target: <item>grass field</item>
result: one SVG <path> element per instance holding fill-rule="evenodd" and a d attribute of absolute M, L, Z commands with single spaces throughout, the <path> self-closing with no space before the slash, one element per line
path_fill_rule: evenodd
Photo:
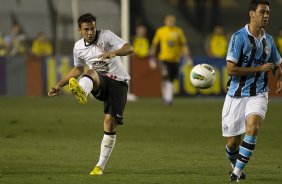
<path fill-rule="evenodd" d="M 169 107 L 162 104 L 160 99 L 140 99 L 136 102 L 128 102 L 125 113 L 125 124 L 119 127 L 116 146 L 106 168 L 104 175 L 96 177 L 90 176 L 89 173 L 98 160 L 100 145 L 103 132 L 102 126 L 103 112 L 102 103 L 94 100 L 84 106 L 77 104 L 74 99 L 69 97 L 44 98 L 0 97 L 0 184 L 7 184 L 86 184 L 90 183 L 115 184 L 119 183 L 126 184 L 133 184 L 146 183 L 150 184 L 211 183 L 215 184 L 228 183 L 228 174 L 230 166 L 225 155 L 225 140 L 221 136 L 221 110 L 224 98 L 190 98 L 182 99 L 178 98 L 173 106 Z M 259 135 L 258 142 L 254 155 L 246 168 L 247 180 L 241 183 L 282 183 L 282 150 L 281 145 L 282 135 L 281 112 L 282 102 L 279 98 L 270 100 L 268 115 Z"/>

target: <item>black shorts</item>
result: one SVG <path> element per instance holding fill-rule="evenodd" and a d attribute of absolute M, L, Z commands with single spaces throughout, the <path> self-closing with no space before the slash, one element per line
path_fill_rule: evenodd
<path fill-rule="evenodd" d="M 163 80 L 168 80 L 172 82 L 174 82 L 172 81 L 178 78 L 178 76 L 179 64 L 176 62 L 172 62 L 162 61 L 161 64 L 162 72 L 161 70 L 162 74 Z"/>
<path fill-rule="evenodd" d="M 92 94 L 96 99 L 104 102 L 104 112 L 105 114 L 109 114 L 114 117 L 118 124 L 123 124 L 123 112 L 126 104 L 127 98 L 128 89 L 128 85 L 127 83 L 122 81 L 118 81 L 104 75 L 99 75 L 100 79 L 100 85 L 97 91 L 93 91 L 91 92 Z"/>

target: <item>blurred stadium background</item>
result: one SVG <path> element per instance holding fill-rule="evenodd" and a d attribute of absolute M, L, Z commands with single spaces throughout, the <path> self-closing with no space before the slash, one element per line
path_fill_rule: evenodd
<path fill-rule="evenodd" d="M 8 54 L 0 48 L 0 183 L 7 184 L 24 183 L 28 184 L 59 183 L 75 184 L 80 183 L 156 183 L 227 183 L 230 166 L 225 155 L 225 141 L 221 136 L 221 112 L 226 82 L 225 59 L 208 57 L 204 48 L 205 37 L 211 32 L 214 24 L 222 24 L 226 33 L 235 31 L 247 22 L 247 0 L 53 0 L 0 0 L 0 36 L 10 35 L 12 24 L 18 24 L 22 27 L 27 49 L 22 53 Z M 73 64 L 72 59 L 73 44 L 79 36 L 76 32 L 76 19 L 79 14 L 90 12 L 97 16 L 98 29 L 109 29 L 132 42 L 136 26 L 145 25 L 148 31 L 147 38 L 151 41 L 156 28 L 162 25 L 164 15 L 170 13 L 176 16 L 178 25 L 183 28 L 192 52 L 194 63 L 207 63 L 215 66 L 217 78 L 214 86 L 206 90 L 196 90 L 189 81 L 189 73 L 192 67 L 181 62 L 179 80 L 175 82 L 175 92 L 178 96 L 173 106 L 164 106 L 161 100 L 160 83 L 160 72 L 150 70 L 147 58 L 138 58 L 134 56 L 123 58 L 131 75 L 130 92 L 139 98 L 136 102 L 128 102 L 125 114 L 125 125 L 119 128 L 117 144 L 106 169 L 105 177 L 90 177 L 89 173 L 98 158 L 102 129 L 102 104 L 94 100 L 85 106 L 79 106 L 73 98 L 68 96 L 69 90 L 64 88 L 64 94 L 55 98 L 46 98 L 47 90 L 69 71 Z M 275 83 L 271 84 L 269 111 L 262 129 L 255 154 L 247 168 L 248 178 L 247 183 L 282 183 L 281 138 L 281 97 L 274 97 Z M 54 51 L 51 55 L 39 57 L 31 54 L 32 43 L 39 32 L 44 32 L 52 45 Z M 281 20 L 282 0 L 271 0 L 271 16 L 267 31 L 275 37 L 282 25 Z"/>
<path fill-rule="evenodd" d="M 98 28 L 103 29 L 109 29 L 132 43 L 135 33 L 135 28 L 141 24 L 147 27 L 147 36 L 150 42 L 156 28 L 163 24 L 163 18 L 166 14 L 170 13 L 175 15 L 177 19 L 177 25 L 183 28 L 189 44 L 191 48 L 194 64 L 201 63 L 208 63 L 216 67 L 217 75 L 217 81 L 213 88 L 203 91 L 199 91 L 192 87 L 189 80 L 189 73 L 192 67 L 180 64 L 180 71 L 179 81 L 175 81 L 175 93 L 181 96 L 208 95 L 223 95 L 225 92 L 226 77 L 225 66 L 225 58 L 214 58 L 208 57 L 204 49 L 205 39 L 212 31 L 212 27 L 218 24 L 223 26 L 226 34 L 229 34 L 244 25 L 247 21 L 247 6 L 245 0 L 200 0 L 196 1 L 192 0 L 136 0 L 132 1 L 126 0 L 14 0 L 0 0 L 0 32 L 3 37 L 10 34 L 13 24 L 17 24 L 21 26 L 26 43 L 26 51 L 23 53 L 5 55 L 3 52 L 0 59 L 0 95 L 19 96 L 39 96 L 46 95 L 47 90 L 53 85 L 63 76 L 65 75 L 72 65 L 72 50 L 74 42 L 79 38 L 76 21 L 78 16 L 83 13 L 90 12 L 97 16 L 98 20 Z M 139 96 L 149 96 L 160 97 L 160 92 L 159 86 L 160 78 L 159 72 L 149 70 L 147 59 L 139 59 L 135 57 L 127 58 L 123 58 L 132 76 L 131 87 L 131 92 Z M 44 32 L 52 44 L 53 50 L 51 55 L 47 57 L 36 57 L 30 54 L 32 45 L 32 41 L 36 38 L 39 32 Z M 281 0 L 273 0 L 271 3 L 271 20 L 266 30 L 275 37 L 281 27 L 281 15 L 280 10 L 282 6 Z M 156 10 L 156 7 L 162 7 Z"/>

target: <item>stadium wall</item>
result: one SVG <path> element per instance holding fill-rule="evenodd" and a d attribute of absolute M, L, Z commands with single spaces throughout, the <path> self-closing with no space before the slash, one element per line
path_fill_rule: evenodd
<path fill-rule="evenodd" d="M 24 57 L 16 56 L 14 57 L 0 58 L 0 95 L 5 96 L 42 96 L 47 95 L 48 90 L 53 86 L 67 74 L 73 66 L 73 61 L 72 56 L 64 56 L 41 58 L 32 56 Z M 178 96 L 223 96 L 226 92 L 226 83 L 228 78 L 225 65 L 225 60 L 223 59 L 203 57 L 193 57 L 194 65 L 190 65 L 182 61 L 181 61 L 179 66 L 180 68 L 179 80 L 174 82 L 175 92 Z M 160 70 L 150 70 L 148 59 L 139 59 L 132 56 L 130 65 L 131 69 L 131 73 L 130 92 L 141 97 L 161 97 L 160 85 L 161 83 L 161 77 Z M 216 80 L 214 85 L 208 89 L 197 89 L 193 87 L 190 81 L 190 72 L 195 65 L 200 63 L 206 63 L 211 65 L 215 68 L 216 74 Z M 272 74 L 269 74 L 270 82 L 270 96 L 282 96 L 282 94 L 275 94 L 276 84 Z M 70 93 L 69 89 L 66 86 L 63 90 L 64 95 Z"/>

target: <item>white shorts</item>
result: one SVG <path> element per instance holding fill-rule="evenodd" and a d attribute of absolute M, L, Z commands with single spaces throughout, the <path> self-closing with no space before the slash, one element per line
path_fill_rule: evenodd
<path fill-rule="evenodd" d="M 222 133 L 223 137 L 228 137 L 240 135 L 244 133 L 245 133 L 246 129 L 245 125 L 245 121 L 250 114 L 255 114 L 260 115 L 264 120 L 267 109 L 268 99 L 268 92 L 264 92 L 257 95 L 258 96 L 244 97 L 231 97 L 227 95 L 223 106 L 222 115 Z"/>

